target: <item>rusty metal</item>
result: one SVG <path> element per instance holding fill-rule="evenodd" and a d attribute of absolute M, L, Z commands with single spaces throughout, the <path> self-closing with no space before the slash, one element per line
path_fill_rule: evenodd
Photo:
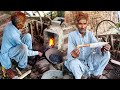
<path fill-rule="evenodd" d="M 35 65 L 36 70 L 40 73 L 44 73 L 46 71 L 50 69 L 50 63 L 45 59 L 38 61 Z"/>

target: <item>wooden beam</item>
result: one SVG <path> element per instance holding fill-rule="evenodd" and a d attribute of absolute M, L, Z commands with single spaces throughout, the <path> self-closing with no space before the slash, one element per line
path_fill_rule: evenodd
<path fill-rule="evenodd" d="M 110 35 L 110 42 L 112 49 L 113 51 L 114 49 L 114 44 L 113 39 L 113 35 Z"/>

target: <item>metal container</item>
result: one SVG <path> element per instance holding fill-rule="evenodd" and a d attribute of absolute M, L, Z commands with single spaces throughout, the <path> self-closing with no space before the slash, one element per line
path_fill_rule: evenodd
<path fill-rule="evenodd" d="M 44 73 L 43 74 L 41 78 L 42 79 L 63 79 L 63 72 L 59 70 L 50 70 Z"/>
<path fill-rule="evenodd" d="M 48 60 L 53 64 L 58 64 L 62 62 L 63 60 L 63 55 L 61 51 L 55 48 L 52 48 L 48 49 L 45 53 L 45 55 L 47 59 Z M 60 60 L 56 61 L 58 60 L 54 61 L 50 59 L 50 55 L 53 55 L 51 54 L 57 55 L 62 58 L 59 58 L 62 60 Z"/>

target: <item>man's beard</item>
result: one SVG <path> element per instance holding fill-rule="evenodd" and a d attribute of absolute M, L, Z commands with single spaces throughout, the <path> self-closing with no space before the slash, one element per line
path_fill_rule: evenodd
<path fill-rule="evenodd" d="M 86 29 L 79 29 L 79 31 L 81 34 L 85 34 L 86 33 Z"/>

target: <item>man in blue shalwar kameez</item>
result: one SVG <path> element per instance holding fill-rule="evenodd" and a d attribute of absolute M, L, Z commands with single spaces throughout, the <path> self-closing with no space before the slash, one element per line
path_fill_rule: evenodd
<path fill-rule="evenodd" d="M 88 22 L 88 14 L 80 12 L 76 17 L 76 25 L 78 29 L 77 30 L 70 33 L 69 32 L 68 39 L 68 46 L 67 59 L 64 63 L 64 64 L 70 72 L 72 72 L 76 80 L 77 79 L 81 79 L 82 76 L 90 77 L 100 79 L 102 75 L 103 71 L 108 63 L 110 59 L 110 53 L 109 51 L 111 46 L 108 44 L 104 45 L 106 46 L 94 48 L 87 47 L 83 47 L 79 49 L 75 49 L 77 45 L 83 44 L 87 44 L 94 43 L 98 42 L 96 38 L 91 31 L 86 30 Z"/>
<path fill-rule="evenodd" d="M 9 78 L 13 78 L 15 76 L 11 68 L 12 66 L 11 60 L 13 59 L 18 63 L 18 67 L 21 69 L 23 69 L 27 67 L 28 60 L 28 56 L 33 56 L 37 55 L 42 56 L 42 53 L 37 51 L 33 51 L 32 48 L 32 38 L 30 34 L 28 33 L 24 34 L 23 35 L 22 30 L 26 21 L 26 15 L 24 13 L 20 12 L 18 12 L 14 13 L 11 17 L 11 23 L 10 21 L 6 27 L 5 27 L 3 32 L 2 43 L 0 57 L 1 65 L 6 69 L 6 73 L 7 73 Z"/>

